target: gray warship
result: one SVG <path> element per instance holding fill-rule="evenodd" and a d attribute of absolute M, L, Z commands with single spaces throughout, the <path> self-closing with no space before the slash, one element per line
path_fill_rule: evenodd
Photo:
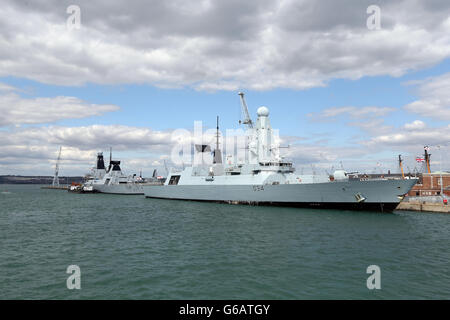
<path fill-rule="evenodd" d="M 87 192 L 95 192 L 112 194 L 131 195 L 144 195 L 141 182 L 140 184 L 141 177 L 131 176 L 126 176 L 122 171 L 120 167 L 120 161 L 112 160 L 112 152 L 110 152 L 110 157 L 109 166 L 106 170 L 102 153 L 100 151 L 97 155 L 96 167 L 92 169 L 92 172 L 89 179 L 85 182 L 81 188 L 82 191 Z"/>
<path fill-rule="evenodd" d="M 144 186 L 145 197 L 153 198 L 204 201 L 234 204 L 267 205 L 318 208 L 365 210 L 387 212 L 393 211 L 418 180 L 414 178 L 408 179 L 379 178 L 371 179 L 356 174 L 352 175 L 343 170 L 336 170 L 333 174 L 325 175 L 305 175 L 296 173 L 292 163 L 279 156 L 279 147 L 274 138 L 273 132 L 269 119 L 269 108 L 262 106 L 257 111 L 257 119 L 255 124 L 250 117 L 243 93 L 239 93 L 244 117 L 243 123 L 247 126 L 248 131 L 247 156 L 243 162 L 228 156 L 223 163 L 218 137 L 215 150 L 213 163 L 209 165 L 202 164 L 184 168 L 181 172 L 170 171 L 163 186 Z M 219 132 L 217 127 L 217 138 Z"/>

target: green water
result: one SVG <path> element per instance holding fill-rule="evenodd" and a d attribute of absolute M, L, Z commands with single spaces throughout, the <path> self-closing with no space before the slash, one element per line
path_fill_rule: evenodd
<path fill-rule="evenodd" d="M 46 190 L 30 185 L 0 185 L 0 299 L 296 299 L 407 299 L 450 299 L 450 215 L 408 212 L 389 214 L 343 211 L 247 206 L 147 199 L 142 196 L 130 196 L 94 194 L 72 194 L 65 191 Z M 81 268 L 81 290 L 69 290 L 66 286 L 66 267 L 75 264 Z M 381 290 L 368 290 L 366 267 L 377 264 L 381 269 Z"/>

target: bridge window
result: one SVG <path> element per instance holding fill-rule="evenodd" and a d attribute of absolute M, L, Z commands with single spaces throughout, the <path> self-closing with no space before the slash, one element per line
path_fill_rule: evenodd
<path fill-rule="evenodd" d="M 177 185 L 180 179 L 180 175 L 172 175 L 169 181 L 169 185 Z"/>

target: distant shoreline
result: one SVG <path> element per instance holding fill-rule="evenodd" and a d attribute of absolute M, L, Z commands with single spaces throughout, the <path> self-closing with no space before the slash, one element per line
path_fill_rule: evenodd
<path fill-rule="evenodd" d="M 52 184 L 53 180 L 53 176 L 33 176 L 11 175 L 0 175 L 0 184 Z M 59 177 L 59 184 L 71 184 L 72 182 L 79 183 L 83 181 L 83 177 L 79 176 L 63 176 Z"/>

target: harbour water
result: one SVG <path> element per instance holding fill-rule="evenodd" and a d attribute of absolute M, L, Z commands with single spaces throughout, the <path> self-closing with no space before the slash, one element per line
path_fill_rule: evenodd
<path fill-rule="evenodd" d="M 361 212 L 249 206 L 150 199 L 139 196 L 123 196 L 99 194 L 71 194 L 66 191 L 42 189 L 36 185 L 0 185 L 0 299 L 450 299 L 450 215 L 399 211 L 392 214 Z M 66 286 L 67 275 L 66 270 L 69 265 L 78 265 L 81 270 L 81 290 L 69 290 Z M 365 284 L 369 275 L 365 271 L 370 264 L 381 268 L 381 290 L 369 290 Z"/>

